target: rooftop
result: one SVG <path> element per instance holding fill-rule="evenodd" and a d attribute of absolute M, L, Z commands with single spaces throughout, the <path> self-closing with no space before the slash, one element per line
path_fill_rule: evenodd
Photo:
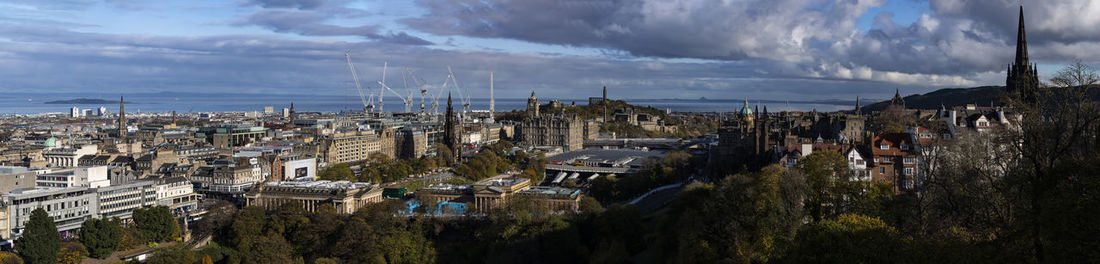
<path fill-rule="evenodd" d="M 473 185 L 490 186 L 513 186 L 529 180 L 528 178 L 518 177 L 513 177 L 505 176 L 503 177 L 496 177 L 483 180 L 476 183 Z"/>
<path fill-rule="evenodd" d="M 652 157 L 657 158 L 664 157 L 665 151 L 650 151 L 627 149 L 582 149 L 584 150 L 573 151 L 560 154 L 549 158 L 553 162 L 564 162 L 566 163 L 585 160 L 588 161 L 605 161 L 609 163 L 615 163 L 616 166 L 623 167 L 641 166 L 646 159 Z"/>
<path fill-rule="evenodd" d="M 370 183 L 342 181 L 333 181 L 322 180 L 318 181 L 279 181 L 266 183 L 265 186 L 272 187 L 276 187 L 300 189 L 321 190 L 346 190 L 363 188 L 373 186 Z"/>

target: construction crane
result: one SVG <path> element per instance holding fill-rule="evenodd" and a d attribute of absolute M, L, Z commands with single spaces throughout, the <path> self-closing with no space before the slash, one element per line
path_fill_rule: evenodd
<path fill-rule="evenodd" d="M 420 94 L 420 110 L 419 110 L 421 114 L 425 113 L 425 98 L 427 94 L 429 87 L 425 84 L 423 80 L 419 79 L 414 72 L 407 68 L 406 70 L 413 82 L 416 87 L 419 88 Z"/>
<path fill-rule="evenodd" d="M 490 89 L 489 116 L 489 120 L 491 120 L 491 122 L 495 122 L 495 106 L 494 85 L 493 73 L 494 72 L 490 71 Z"/>
<path fill-rule="evenodd" d="M 351 60 L 350 55 L 350 49 L 345 54 L 349 69 L 350 70 L 356 87 L 362 102 L 363 106 L 363 112 L 369 112 L 374 107 L 368 104 L 368 100 L 364 95 L 357 75 L 357 71 L 354 66 Z"/>
<path fill-rule="evenodd" d="M 448 70 L 450 78 L 450 80 L 454 83 L 455 89 L 462 103 L 463 111 L 463 117 L 469 111 L 470 105 L 470 100 L 469 95 L 463 92 L 458 84 L 457 80 L 450 66 L 448 66 Z"/>
<path fill-rule="evenodd" d="M 385 83 L 385 75 L 386 69 L 388 66 L 388 62 L 384 66 L 383 77 L 381 81 L 378 81 L 378 83 L 382 88 L 382 89 L 386 90 L 390 92 L 402 100 L 405 106 L 405 112 L 411 112 L 411 107 L 412 103 L 411 99 L 407 98 L 394 90 Z M 381 95 L 378 103 L 381 105 Z"/>
<path fill-rule="evenodd" d="M 439 92 L 435 95 L 432 97 L 431 112 L 434 114 L 438 113 L 437 111 L 439 107 L 439 101 L 442 96 L 442 95 L 447 89 L 447 87 L 453 77 L 453 75 L 449 74 L 445 79 L 443 83 L 440 87 Z"/>
<path fill-rule="evenodd" d="M 378 95 L 378 109 L 379 107 L 378 113 L 383 113 L 383 98 L 385 94 L 384 87 L 383 88 L 379 88 Z M 384 66 L 380 82 L 383 83 L 385 82 L 387 68 L 388 66 L 388 62 L 384 62 Z"/>

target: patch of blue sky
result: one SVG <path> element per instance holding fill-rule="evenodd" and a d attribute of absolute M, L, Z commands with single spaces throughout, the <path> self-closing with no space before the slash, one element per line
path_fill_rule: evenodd
<path fill-rule="evenodd" d="M 915 22 L 924 14 L 931 12 L 927 1 L 917 0 L 888 0 L 886 4 L 878 7 L 874 7 L 870 8 L 857 19 L 857 27 L 865 31 L 873 28 L 875 17 L 880 13 L 885 12 L 889 12 L 893 14 L 892 21 L 897 25 L 904 27 L 908 26 Z"/>

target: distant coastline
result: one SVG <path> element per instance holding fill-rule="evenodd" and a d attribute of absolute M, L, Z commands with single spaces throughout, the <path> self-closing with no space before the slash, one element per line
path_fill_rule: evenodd
<path fill-rule="evenodd" d="M 99 99 L 81 98 L 76 99 L 66 100 L 58 100 L 45 102 L 44 104 L 116 104 L 120 102 L 118 101 Z M 133 102 L 131 102 L 124 102 L 129 104 Z"/>

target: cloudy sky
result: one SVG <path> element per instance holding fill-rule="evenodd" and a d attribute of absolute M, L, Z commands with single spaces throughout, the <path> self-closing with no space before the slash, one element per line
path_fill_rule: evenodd
<path fill-rule="evenodd" d="M 355 94 L 344 55 L 349 50 L 365 86 L 376 90 L 384 61 L 389 64 L 388 85 L 403 90 L 402 73 L 411 72 L 432 86 L 440 87 L 450 65 L 461 87 L 476 97 L 487 97 L 489 72 L 494 71 L 497 97 L 522 98 L 533 90 L 546 97 L 579 98 L 596 95 L 605 84 L 614 98 L 749 98 L 784 100 L 887 98 L 899 87 L 905 94 L 929 92 L 938 88 L 1004 84 L 1004 71 L 1013 57 L 1019 0 L 398 0 L 374 1 L 316 0 L 230 0 L 218 1 L 112 0 L 0 1 L 0 90 L 7 92 L 73 92 L 126 93 L 166 91 L 307 94 Z M 1042 79 L 1076 58 L 1096 65 L 1100 57 L 1100 0 L 1025 0 L 1031 58 L 1040 65 Z"/>

